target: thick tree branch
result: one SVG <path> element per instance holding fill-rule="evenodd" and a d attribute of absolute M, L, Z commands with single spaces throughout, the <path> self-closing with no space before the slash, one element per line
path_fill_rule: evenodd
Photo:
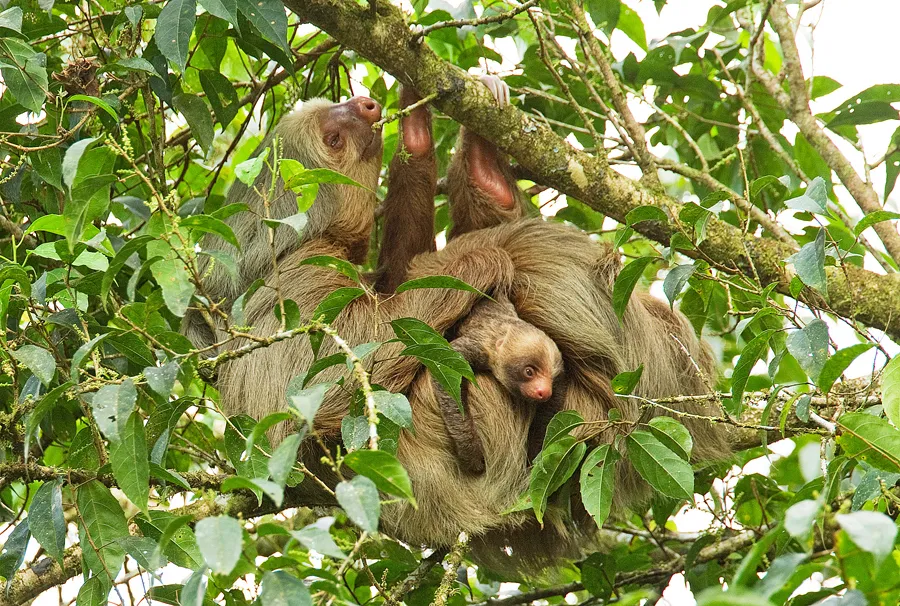
<path fill-rule="evenodd" d="M 445 113 L 498 145 L 543 184 L 582 201 L 597 210 L 623 223 L 629 210 L 652 203 L 676 216 L 679 206 L 672 199 L 650 190 L 610 169 L 606 159 L 573 148 L 548 127 L 513 107 L 498 108 L 489 92 L 478 82 L 460 69 L 441 59 L 424 44 L 416 44 L 400 10 L 387 3 L 380 3 L 374 17 L 367 9 L 347 0 L 284 0 L 285 5 L 301 17 L 327 32 L 342 44 L 353 49 L 415 89 L 422 95 L 439 94 L 434 104 Z M 828 268 L 828 303 L 834 312 L 900 338 L 900 298 L 895 296 L 896 282 L 891 278 L 847 265 Z M 763 284 L 776 283 L 780 291 L 787 294 L 792 276 L 784 267 L 784 260 L 797 250 L 785 243 L 743 234 L 739 228 L 714 220 L 709 223 L 706 239 L 698 250 L 684 251 L 689 255 L 712 259 L 721 267 L 735 273 L 752 274 L 750 255 Z M 637 225 L 638 232 L 658 242 L 668 244 L 676 228 L 657 222 L 645 222 Z"/>

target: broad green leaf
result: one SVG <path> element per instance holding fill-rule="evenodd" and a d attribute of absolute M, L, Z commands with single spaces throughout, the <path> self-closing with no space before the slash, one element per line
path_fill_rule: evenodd
<path fill-rule="evenodd" d="M 695 264 L 687 264 L 674 267 L 668 273 L 663 284 L 663 290 L 670 303 L 670 308 L 673 308 L 675 300 L 687 284 L 688 280 L 695 270 Z"/>
<path fill-rule="evenodd" d="M 644 371 L 644 366 L 642 363 L 635 371 L 626 371 L 618 373 L 611 381 L 611 386 L 615 394 L 625 395 L 630 394 L 634 391 Z"/>
<path fill-rule="evenodd" d="M 143 373 L 149 387 L 157 393 L 167 398 L 171 395 L 180 369 L 178 362 L 174 361 L 159 366 L 143 368 Z"/>
<path fill-rule="evenodd" d="M 328 390 L 334 385 L 331 383 L 318 384 L 306 389 L 302 389 L 294 391 L 289 389 L 287 396 L 289 404 L 299 415 L 299 416 L 311 426 Z"/>
<path fill-rule="evenodd" d="M 398 426 L 406 428 L 411 428 L 413 423 L 412 409 L 408 400 L 405 395 L 398 393 L 393 393 L 386 391 L 377 391 L 373 393 L 373 397 L 377 411 L 383 415 Z"/>
<path fill-rule="evenodd" d="M 664 223 L 668 223 L 669 219 L 665 212 L 659 207 L 651 205 L 646 205 L 635 208 L 628 212 L 626 216 L 626 226 L 631 227 L 639 223 L 646 221 L 658 221 Z"/>
<path fill-rule="evenodd" d="M 647 266 L 652 262 L 658 260 L 656 257 L 642 257 L 632 261 L 625 266 L 616 278 L 613 287 L 613 294 L 612 296 L 613 308 L 618 318 L 622 319 L 631 297 L 632 292 Z"/>
<path fill-rule="evenodd" d="M 114 120 L 118 121 L 119 117 L 114 109 L 107 102 L 102 99 L 88 95 L 78 94 L 67 97 L 67 102 L 82 101 L 90 103 L 98 107 L 104 111 Z"/>
<path fill-rule="evenodd" d="M 155 237 L 148 235 L 143 235 L 128 241 L 121 247 L 111 262 L 102 279 L 100 295 L 104 308 L 113 282 L 119 276 L 120 272 L 130 257 L 142 248 Z"/>
<path fill-rule="evenodd" d="M 409 280 L 401 284 L 395 289 L 395 293 L 401 293 L 410 290 L 428 288 L 441 288 L 461 290 L 484 295 L 480 291 L 469 285 L 463 281 L 451 276 L 427 276 L 425 277 Z"/>
<path fill-rule="evenodd" d="M 815 177 L 808 185 L 804 193 L 797 197 L 786 200 L 785 205 L 789 208 L 813 213 L 823 215 L 827 214 L 827 191 L 825 181 L 820 177 Z"/>
<path fill-rule="evenodd" d="M 265 435 L 259 436 L 252 450 L 247 452 L 246 447 L 247 438 L 251 435 L 257 421 L 246 415 L 237 415 L 229 418 L 229 423 L 226 429 L 224 438 L 226 454 L 239 475 L 246 478 L 264 478 L 268 476 L 268 458 L 267 453 L 271 452 L 270 444 Z"/>
<path fill-rule="evenodd" d="M 0 549 L 0 576 L 11 582 L 16 572 L 24 562 L 26 549 L 31 536 L 28 519 L 27 518 L 18 522 L 11 533 L 7 536 L 6 541 Z"/>
<path fill-rule="evenodd" d="M 586 423 L 579 412 L 572 410 L 565 410 L 556 413 L 548 424 L 543 443 L 543 448 L 546 449 L 549 445 L 565 436 L 569 435 L 572 430 Z"/>
<path fill-rule="evenodd" d="M 646 33 L 643 22 L 637 13 L 629 7 L 623 2 L 620 6 L 620 15 L 616 27 L 624 33 L 644 51 L 648 50 Z"/>
<path fill-rule="evenodd" d="M 377 487 L 373 481 L 365 476 L 359 475 L 354 477 L 349 481 L 344 481 L 338 484 L 335 490 L 335 495 L 339 504 L 345 511 L 350 520 L 365 531 L 371 533 L 377 532 L 381 508 Z"/>
<path fill-rule="evenodd" d="M 821 228 L 815 240 L 806 244 L 795 254 L 788 257 L 787 262 L 793 264 L 795 271 L 804 284 L 814 288 L 823 293 L 827 293 L 827 277 L 825 271 L 825 230 Z"/>
<path fill-rule="evenodd" d="M 183 317 L 189 305 L 195 291 L 195 286 L 190 280 L 190 276 L 183 264 L 177 257 L 173 248 L 165 238 L 161 237 L 147 243 L 147 253 L 150 258 L 159 257 L 159 260 L 150 265 L 151 272 L 161 289 L 166 305 L 172 313 L 179 317 Z"/>
<path fill-rule="evenodd" d="M 173 97 L 173 105 L 176 110 L 183 115 L 191 129 L 191 133 L 206 155 L 208 155 L 212 146 L 214 135 L 214 127 L 208 106 L 201 98 L 192 94 L 184 93 Z M 168 6 L 175 2 L 187 0 L 170 0 Z M 183 65 L 180 70 L 184 71 Z"/>
<path fill-rule="evenodd" d="M 128 418 L 124 428 L 115 441 L 111 439 L 109 455 L 113 473 L 117 481 L 119 487 L 132 502 L 143 511 L 147 510 L 149 494 L 149 459 L 144 428 L 141 416 L 135 411 Z"/>
<path fill-rule="evenodd" d="M 281 487 L 284 486 L 297 460 L 297 453 L 303 438 L 298 434 L 292 434 L 284 439 L 276 448 L 272 456 L 268 462 L 268 470 L 272 481 Z"/>
<path fill-rule="evenodd" d="M 283 570 L 276 570 L 265 574 L 262 579 L 259 597 L 260 606 L 312 606 L 313 602 L 309 590 L 304 582 Z"/>
<path fill-rule="evenodd" d="M 76 500 L 80 516 L 79 535 L 85 566 L 95 575 L 100 575 L 105 578 L 109 575 L 116 576 L 124 563 L 125 555 L 124 551 L 118 543 L 118 539 L 129 536 L 126 520 L 120 504 L 105 486 L 98 481 L 93 480 L 78 486 L 76 493 Z"/>
<path fill-rule="evenodd" d="M 150 538 L 146 537 L 129 536 L 118 539 L 118 542 L 128 555 L 135 559 L 140 566 L 146 570 L 151 572 L 159 569 L 166 565 L 167 561 L 160 551 L 157 542 Z"/>
<path fill-rule="evenodd" d="M 246 291 L 237 297 L 232 305 L 231 313 L 235 326 L 248 326 L 248 321 L 244 311 L 246 305 L 259 288 L 263 286 L 265 282 L 261 277 L 250 284 Z"/>
<path fill-rule="evenodd" d="M 125 431 L 129 418 L 135 406 L 137 394 L 134 384 L 130 378 L 126 378 L 121 384 L 105 386 L 95 393 L 91 403 L 93 414 L 99 428 L 108 439 L 117 441 Z"/>
<path fill-rule="evenodd" d="M 185 516 L 177 516 L 169 512 L 152 510 L 147 513 L 148 517 L 136 516 L 134 520 L 144 536 L 154 539 L 159 545 L 168 560 L 180 567 L 191 569 L 197 569 L 202 565 L 203 560 L 194 534 L 186 524 L 191 519 L 185 519 Z"/>
<path fill-rule="evenodd" d="M 43 52 L 36 52 L 29 44 L 10 37 L 3 37 L 4 54 L 14 61 L 14 65 L 4 60 L 0 69 L 4 83 L 9 91 L 18 103 L 30 111 L 36 113 L 40 112 L 47 98 L 49 85 L 46 67 L 47 57 Z"/>
<path fill-rule="evenodd" d="M 326 255 L 322 255 L 305 258 L 297 264 L 301 266 L 307 265 L 312 266 L 318 266 L 332 269 L 348 277 L 359 284 L 361 280 L 359 273 L 353 265 L 345 260 Z"/>
<path fill-rule="evenodd" d="M 12 30 L 18 33 L 22 34 L 23 11 L 21 7 L 14 6 L 0 12 L 0 28 Z"/>
<path fill-rule="evenodd" d="M 311 364 L 307 372 L 302 378 L 301 387 L 305 388 L 312 379 L 325 370 L 334 366 L 343 364 L 348 361 L 345 353 L 336 353 L 317 360 Z"/>
<path fill-rule="evenodd" d="M 854 235 L 858 236 L 867 228 L 884 221 L 900 219 L 900 213 L 897 213 L 883 210 L 879 210 L 867 214 L 861 219 L 853 229 Z"/>
<path fill-rule="evenodd" d="M 698 594 L 696 602 L 697 606 L 774 606 L 771 601 L 759 594 L 749 590 L 736 588 L 723 592 L 721 587 L 711 587 Z"/>
<path fill-rule="evenodd" d="M 32 372 L 45 386 L 49 386 L 55 374 L 56 368 L 56 363 L 51 353 L 44 349 L 30 344 L 26 344 L 19 347 L 17 350 L 9 351 L 9 354 L 18 362 Z"/>
<path fill-rule="evenodd" d="M 223 221 L 214 217 L 207 215 L 195 215 L 186 218 L 181 221 L 181 226 L 196 231 L 213 234 L 218 236 L 230 244 L 240 249 L 240 244 L 231 227 Z"/>
<path fill-rule="evenodd" d="M 461 381 L 463 377 L 472 381 L 476 380 L 469 364 L 459 353 L 455 351 L 445 339 L 424 322 L 413 318 L 401 318 L 391 321 L 392 329 L 399 340 L 407 346 L 400 354 L 415 357 L 431 371 L 432 375 L 447 392 L 459 403 L 461 399 Z"/>
<path fill-rule="evenodd" d="M 882 405 L 886 416 L 896 427 L 900 427 L 900 360 L 895 355 L 884 368 L 882 378 Z"/>
<path fill-rule="evenodd" d="M 290 535 L 297 540 L 307 548 L 336 559 L 342 559 L 346 557 L 345 553 L 338 548 L 330 534 L 329 529 L 335 518 L 328 517 L 324 517 L 309 525 L 300 530 L 294 531 L 290 531 Z"/>
<path fill-rule="evenodd" d="M 739 416 L 743 407 L 743 392 L 752 369 L 767 350 L 769 340 L 774 332 L 773 330 L 767 330 L 758 334 L 743 350 L 732 374 L 732 392 L 731 405 L 727 407 L 727 411 L 734 416 Z"/>
<path fill-rule="evenodd" d="M 581 468 L 580 477 L 580 486 L 582 502 L 585 508 L 595 521 L 600 529 L 608 517 L 611 509 L 616 475 L 616 464 L 620 457 L 617 451 L 611 445 L 605 444 L 594 449 L 586 458 Z"/>
<path fill-rule="evenodd" d="M 343 462 L 356 472 L 372 480 L 379 490 L 406 499 L 415 507 L 416 503 L 408 474 L 396 457 L 387 452 L 379 450 L 357 450 L 346 455 Z"/>
<path fill-rule="evenodd" d="M 238 2 L 238 8 L 259 31 L 265 39 L 281 47 L 285 52 L 289 52 L 290 48 L 287 41 L 287 18 L 285 6 L 280 0 L 255 0 L 251 2 Z"/>
<path fill-rule="evenodd" d="M 108 604 L 109 588 L 109 583 L 104 578 L 97 576 L 93 576 L 85 581 L 79 589 L 76 599 L 76 606 L 105 606 Z"/>
<path fill-rule="evenodd" d="M 229 574 L 234 568 L 240 558 L 242 552 L 243 530 L 240 523 L 235 519 L 228 516 L 219 516 L 201 519 L 195 526 L 195 534 L 200 551 L 207 565 L 215 574 Z"/>
<path fill-rule="evenodd" d="M 693 472 L 689 463 L 684 460 L 658 440 L 654 435 L 646 431 L 636 430 L 630 433 L 626 439 L 629 460 L 644 479 L 655 489 L 665 495 L 673 498 L 692 500 L 694 491 L 694 481 Z"/>
<path fill-rule="evenodd" d="M 874 511 L 859 511 L 847 514 L 837 514 L 835 518 L 841 527 L 858 547 L 872 554 L 875 560 L 876 569 L 890 555 L 893 550 L 897 532 L 896 522 L 885 514 Z"/>
<path fill-rule="evenodd" d="M 247 437 L 245 444 L 245 452 L 252 452 L 257 441 L 261 436 L 265 435 L 267 431 L 276 425 L 283 422 L 292 420 L 295 417 L 289 412 L 274 412 L 266 416 L 253 426 L 252 430 Z"/>
<path fill-rule="evenodd" d="M 307 216 L 303 212 L 280 219 L 262 219 L 263 223 L 274 230 L 281 225 L 286 225 L 293 229 L 297 234 L 302 235 L 308 221 Z"/>
<path fill-rule="evenodd" d="M 670 417 L 661 416 L 651 419 L 648 425 L 649 430 L 661 443 L 674 452 L 689 463 L 693 445 L 693 441 L 690 432 L 678 421 Z"/>
<path fill-rule="evenodd" d="M 235 29 L 239 29 L 238 15 L 238 4 L 237 0 L 199 0 L 200 6 L 209 13 L 230 23 Z M 201 71 L 201 84 L 203 76 Z M 228 124 L 222 124 L 224 128 Z"/>
<path fill-rule="evenodd" d="M 271 148 L 265 148 L 263 152 L 256 157 L 245 161 L 239 164 L 235 168 L 235 176 L 248 187 L 252 187 L 263 168 Z"/>
<path fill-rule="evenodd" d="M 900 473 L 900 431 L 882 418 L 863 413 L 847 413 L 838 418 L 837 423 L 841 430 L 838 440 L 846 455 L 864 461 L 873 467 L 894 473 Z"/>
<path fill-rule="evenodd" d="M 324 168 L 316 168 L 306 170 L 296 174 L 290 179 L 285 182 L 285 189 L 292 189 L 299 186 L 317 183 L 328 183 L 349 185 L 369 190 L 368 188 L 348 177 L 338 172 Z"/>
<path fill-rule="evenodd" d="M 43 483 L 33 498 L 28 513 L 29 526 L 35 539 L 47 552 L 52 557 L 62 566 L 66 535 L 66 524 L 63 511 L 61 486 L 63 480 L 57 479 Z"/>
<path fill-rule="evenodd" d="M 538 456 L 534 462 L 531 473 L 529 487 L 534 512 L 538 521 L 542 524 L 548 498 L 568 480 L 576 470 L 583 459 L 587 446 L 570 435 L 566 435 L 548 445 Z"/>
<path fill-rule="evenodd" d="M 793 505 L 785 511 L 784 526 L 788 533 L 793 537 L 800 540 L 805 540 L 810 534 L 814 524 L 822 508 L 822 504 L 818 501 L 814 500 L 803 500 Z"/>
<path fill-rule="evenodd" d="M 262 505 L 262 495 L 264 494 L 270 498 L 276 507 L 280 507 L 283 501 L 284 493 L 283 486 L 269 480 L 262 478 L 249 478 L 234 476 L 227 479 L 222 483 L 221 488 L 222 492 L 228 492 L 240 489 L 245 489 L 255 494 L 258 500 L 258 504 Z"/>
<path fill-rule="evenodd" d="M 346 450 L 353 450 L 363 448 L 367 443 L 369 436 L 369 427 L 368 420 L 363 416 L 355 416 L 347 415 L 341 420 L 341 429 L 342 442 Z"/>
<path fill-rule="evenodd" d="M 185 479 L 185 478 L 175 471 L 166 469 L 151 461 L 149 464 L 149 470 L 150 476 L 163 481 L 180 487 L 186 490 L 191 490 L 191 486 Z"/>
<path fill-rule="evenodd" d="M 239 99 L 234 86 L 225 76 L 215 70 L 201 70 L 199 76 L 200 83 L 207 98 L 223 130 L 229 126 L 240 109 Z M 235 0 L 200 0 L 200 4 L 209 10 L 205 5 L 218 3 L 229 4 Z"/>
<path fill-rule="evenodd" d="M 206 574 L 207 568 L 204 566 L 193 573 L 187 580 L 179 593 L 177 602 L 181 606 L 206 606 L 205 595 L 206 595 L 208 580 Z"/>
<path fill-rule="evenodd" d="M 800 330 L 794 331 L 789 334 L 786 341 L 787 349 L 813 381 L 817 381 L 826 361 L 828 355 L 829 333 L 827 324 L 819 319 L 814 319 Z"/>
<path fill-rule="evenodd" d="M 816 382 L 818 386 L 823 393 L 828 393 L 837 379 L 838 379 L 851 363 L 862 354 L 874 347 L 875 343 L 860 343 L 839 350 L 826 361 L 822 369 Z M 888 396 L 888 389 L 883 389 L 883 404 Z M 900 401 L 897 402 L 898 412 L 898 420 L 900 420 Z M 897 398 L 900 399 L 900 393 Z M 887 404 L 884 409 L 887 410 Z"/>
<path fill-rule="evenodd" d="M 312 315 L 313 320 L 320 319 L 327 324 L 333 323 L 343 309 L 353 301 L 365 294 L 363 289 L 356 287 L 343 287 L 337 289 L 320 302 L 317 306 Z M 310 342 L 314 355 L 318 354 L 324 335 L 320 333 L 314 333 L 309 336 Z"/>
<path fill-rule="evenodd" d="M 768 531 L 760 540 L 756 541 L 741 562 L 730 583 L 737 588 L 743 586 L 747 587 L 751 586 L 758 581 L 757 570 L 761 561 L 766 555 L 773 544 L 783 531 L 783 527 L 779 525 Z"/>
<path fill-rule="evenodd" d="M 170 61 L 178 67 L 181 72 L 185 71 L 188 56 L 189 44 L 196 17 L 196 0 L 168 0 L 157 19 L 154 35 L 157 46 L 162 54 Z"/>

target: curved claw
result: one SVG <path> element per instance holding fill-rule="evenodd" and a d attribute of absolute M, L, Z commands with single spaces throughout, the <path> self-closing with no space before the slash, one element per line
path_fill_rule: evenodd
<path fill-rule="evenodd" d="M 482 83 L 489 89 L 500 107 L 504 107 L 510 104 L 509 86 L 497 76 L 493 75 L 484 75 L 479 78 Z"/>

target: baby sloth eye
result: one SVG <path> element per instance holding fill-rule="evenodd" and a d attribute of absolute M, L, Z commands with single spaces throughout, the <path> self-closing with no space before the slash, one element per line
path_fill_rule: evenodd
<path fill-rule="evenodd" d="M 535 368 L 531 366 L 527 366 L 524 370 L 524 376 L 528 378 L 533 378 L 536 373 L 536 372 Z"/>
<path fill-rule="evenodd" d="M 325 143 L 334 149 L 340 149 L 342 146 L 342 141 L 339 133 L 331 133 L 325 136 Z"/>

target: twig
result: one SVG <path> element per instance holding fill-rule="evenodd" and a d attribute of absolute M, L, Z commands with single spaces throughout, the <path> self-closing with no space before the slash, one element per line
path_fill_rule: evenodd
<path fill-rule="evenodd" d="M 521 13 L 538 4 L 541 0 L 528 0 L 528 1 L 507 12 L 480 18 L 476 18 L 452 20 L 436 23 L 426 27 L 413 25 L 411 44 L 419 43 L 425 37 L 431 33 L 438 30 L 448 28 L 456 28 L 468 26 L 477 26 L 505 21 Z"/>
<path fill-rule="evenodd" d="M 438 97 L 438 93 L 435 92 L 396 112 L 374 123 L 372 126 L 373 131 L 379 131 L 384 125 L 395 121 L 410 114 L 414 110 L 434 100 Z"/>

